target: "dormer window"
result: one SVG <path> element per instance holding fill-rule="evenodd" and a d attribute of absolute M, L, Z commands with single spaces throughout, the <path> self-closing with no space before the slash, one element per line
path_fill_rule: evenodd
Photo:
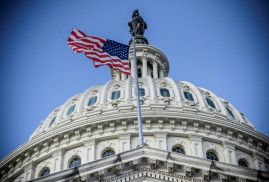
<path fill-rule="evenodd" d="M 51 121 L 49 125 L 49 127 L 53 125 L 56 119 L 56 115 Z"/>
<path fill-rule="evenodd" d="M 217 108 L 216 107 L 214 103 L 211 99 L 207 98 L 206 99 L 206 100 L 209 106 L 213 108 Z"/>
<path fill-rule="evenodd" d="M 235 118 L 233 113 L 227 106 L 226 109 L 227 111 L 231 117 Z"/>
<path fill-rule="evenodd" d="M 67 113 L 67 117 L 68 116 L 75 110 L 76 105 L 72 105 L 69 109 Z"/>
<path fill-rule="evenodd" d="M 91 106 L 95 104 L 97 100 L 97 96 L 94 96 L 90 98 L 88 104 L 88 106 Z"/>
<path fill-rule="evenodd" d="M 145 89 L 143 88 L 139 88 L 139 95 L 141 96 L 145 96 Z"/>
<path fill-rule="evenodd" d="M 111 100 L 115 100 L 120 98 L 120 91 L 113 91 L 111 96 Z"/>
<path fill-rule="evenodd" d="M 160 91 L 161 95 L 164 97 L 170 97 L 170 95 L 169 90 L 165 88 L 161 88 Z"/>
<path fill-rule="evenodd" d="M 194 101 L 193 97 L 191 93 L 185 91 L 184 94 L 185 98 L 190 101 Z"/>

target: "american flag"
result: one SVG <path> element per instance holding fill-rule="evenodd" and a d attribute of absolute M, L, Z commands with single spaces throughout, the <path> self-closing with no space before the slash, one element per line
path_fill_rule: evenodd
<path fill-rule="evenodd" d="M 100 38 L 96 37 L 88 36 L 79 30 L 73 28 L 70 36 L 68 40 L 68 44 L 71 49 L 73 49 L 74 52 L 79 53 L 84 53 L 87 57 L 91 59 L 96 67 L 102 66 L 103 65 L 107 65 L 112 69 L 121 71 L 122 73 L 130 75 L 128 56 L 129 54 L 129 46 L 107 39 Z"/>

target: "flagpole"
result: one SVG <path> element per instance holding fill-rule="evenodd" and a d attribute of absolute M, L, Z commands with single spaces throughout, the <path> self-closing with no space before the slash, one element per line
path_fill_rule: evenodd
<path fill-rule="evenodd" d="M 134 63 L 135 71 L 136 90 L 137 99 L 137 107 L 138 123 L 139 137 L 139 141 L 140 147 L 143 147 L 144 145 L 143 135 L 142 124 L 141 112 L 140 101 L 140 97 L 139 88 L 138 79 L 137 66 L 136 53 L 135 42 L 135 38 L 133 34 L 132 38 L 133 44 Z"/>

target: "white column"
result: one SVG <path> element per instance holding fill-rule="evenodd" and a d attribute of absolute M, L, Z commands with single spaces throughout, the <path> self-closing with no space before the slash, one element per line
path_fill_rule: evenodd
<path fill-rule="evenodd" d="M 163 68 L 160 68 L 160 78 L 164 78 L 164 75 Z"/>
<path fill-rule="evenodd" d="M 121 80 L 126 80 L 127 76 L 126 74 L 122 73 L 121 74 Z"/>
<path fill-rule="evenodd" d="M 147 68 L 148 70 L 147 65 L 147 56 L 145 55 L 143 55 L 142 59 L 143 69 L 142 74 L 142 78 L 147 78 Z"/>
<path fill-rule="evenodd" d="M 130 146 L 131 138 L 131 134 L 123 134 L 119 135 L 120 151 L 121 152 L 127 151 L 131 149 L 131 144 Z"/>
<path fill-rule="evenodd" d="M 167 150 L 167 133 L 161 132 L 154 132 L 154 135 L 156 143 L 156 148 L 163 150 Z"/>
<path fill-rule="evenodd" d="M 194 134 L 190 134 L 189 137 L 190 142 L 191 146 L 191 151 L 193 156 L 199 157 L 203 158 L 202 140 L 202 136 Z"/>
<path fill-rule="evenodd" d="M 54 169 L 51 169 L 53 173 L 58 172 L 63 170 L 63 161 L 65 150 L 62 148 L 61 148 L 57 150 L 52 153 L 53 163 L 53 164 L 52 168 Z"/>
<path fill-rule="evenodd" d="M 158 74 L 157 65 L 157 61 L 155 60 L 153 60 L 153 78 L 158 78 Z"/>
<path fill-rule="evenodd" d="M 134 59 L 133 57 L 130 58 L 131 62 L 131 74 L 132 78 L 135 78 L 135 72 Z"/>
<path fill-rule="evenodd" d="M 120 71 L 117 70 L 115 71 L 116 81 L 120 81 Z"/>
<path fill-rule="evenodd" d="M 223 141 L 222 145 L 224 150 L 224 154 L 226 163 L 237 165 L 236 157 L 235 152 L 235 144 L 232 143 L 228 141 Z"/>
<path fill-rule="evenodd" d="M 252 155 L 254 161 L 254 165 L 257 170 L 264 170 L 264 158 L 263 154 L 257 151 L 254 151 Z"/>
<path fill-rule="evenodd" d="M 25 166 L 24 167 L 24 172 L 25 170 L 24 175 L 24 180 L 27 181 L 34 179 L 34 173 L 36 165 L 35 162 L 31 162 Z"/>
<path fill-rule="evenodd" d="M 85 157 L 85 163 L 87 163 L 95 160 L 96 158 L 96 146 L 95 148 L 96 144 L 96 140 L 95 139 L 91 139 L 91 140 L 84 141 L 84 145 L 85 155 L 86 159 Z"/>

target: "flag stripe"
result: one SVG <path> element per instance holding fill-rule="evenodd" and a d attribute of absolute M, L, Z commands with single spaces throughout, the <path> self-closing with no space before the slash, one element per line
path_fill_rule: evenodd
<path fill-rule="evenodd" d="M 85 54 L 89 53 L 88 52 L 96 55 L 101 58 L 109 57 L 116 60 L 114 61 L 117 62 L 121 62 L 123 64 L 127 65 L 128 64 L 129 66 L 129 61 L 127 60 L 122 60 L 120 59 L 116 56 L 110 56 L 109 54 L 105 53 L 100 53 L 94 50 L 90 50 L 92 51 L 85 51 Z"/>

